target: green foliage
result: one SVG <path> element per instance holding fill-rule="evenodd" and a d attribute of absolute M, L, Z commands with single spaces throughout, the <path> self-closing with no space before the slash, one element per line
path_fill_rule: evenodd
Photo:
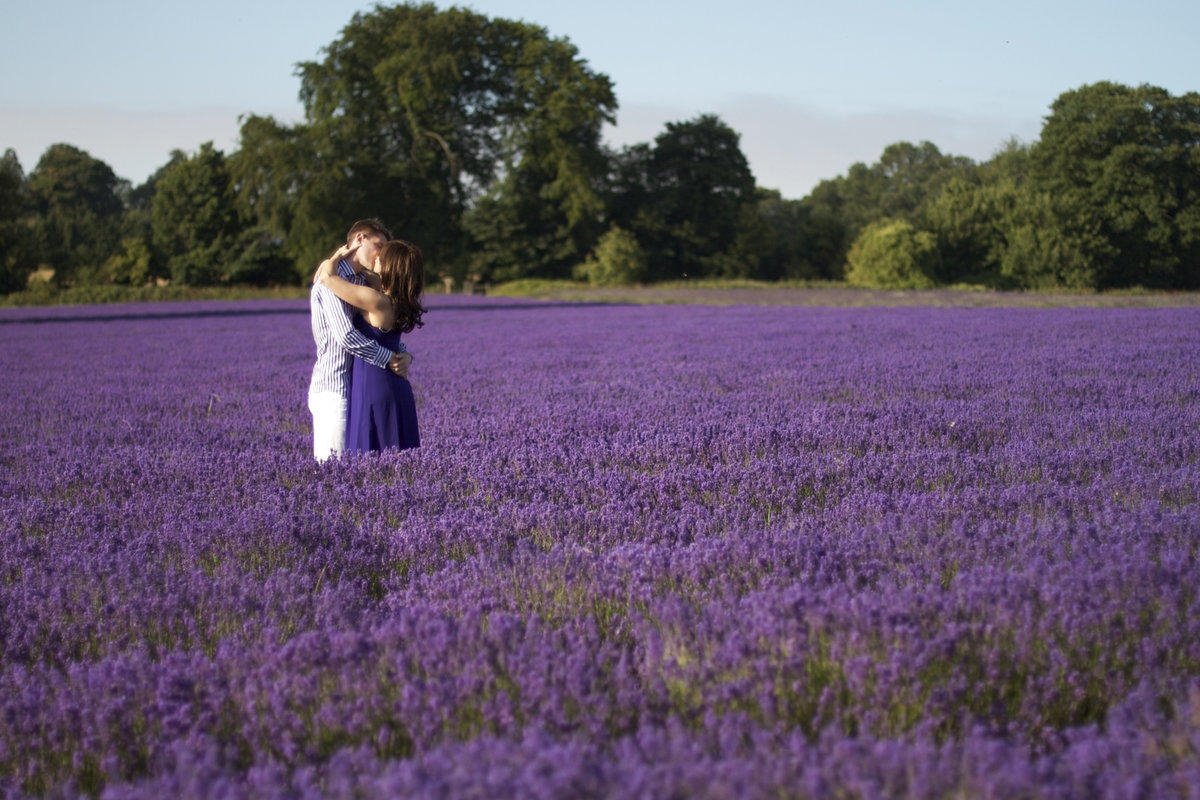
<path fill-rule="evenodd" d="M 564 275 L 593 245 L 603 207 L 595 187 L 606 166 L 599 145 L 600 125 L 611 120 L 615 102 L 608 79 L 591 71 L 568 40 L 551 38 L 543 28 L 522 22 L 493 19 L 462 8 L 439 9 L 428 4 L 383 6 L 356 15 L 325 50 L 324 60 L 299 65 L 306 123 L 289 128 L 264 117 L 249 117 L 242 127 L 242 150 L 232 165 L 242 210 L 259 225 L 283 239 L 301 271 L 306 273 L 353 219 L 375 215 L 386 220 L 398 234 L 420 243 L 431 268 L 461 277 L 472 270 L 489 279 L 498 274 Z"/>
<path fill-rule="evenodd" d="M 1000 254 L 998 269 L 1002 284 L 1028 289 L 1066 288 L 1076 290 L 1097 288 L 1100 284 L 1096 266 L 1111 258 L 1111 248 L 1101 232 L 1099 222 L 1073 212 L 1061 198 L 1030 187 L 1018 192 L 1004 221 L 1004 245 Z"/>
<path fill-rule="evenodd" d="M 224 276 L 226 281 L 236 284 L 265 285 L 296 284 L 294 266 L 284 247 L 283 241 L 264 228 L 256 227 L 244 230 L 240 235 L 235 246 L 236 259 L 229 265 Z"/>
<path fill-rule="evenodd" d="M 1147 287 L 1200 287 L 1200 94 L 1193 92 L 1176 97 L 1161 88 L 1145 85 L 1134 88 L 1102 81 L 1064 93 L 1055 100 L 1032 155 L 1033 176 L 1038 186 L 1055 199 L 1053 211 L 1061 227 L 1088 241 L 1099 240 L 1101 247 L 1089 247 L 1093 284 L 1099 288 L 1142 285 Z"/>
<path fill-rule="evenodd" d="M 750 277 L 768 280 L 818 280 L 841 277 L 841 239 L 844 231 L 837 221 L 816 211 L 812 205 L 802 200 L 783 199 L 778 191 L 758 189 L 756 201 L 751 209 L 752 218 L 742 224 L 736 248 L 741 253 L 747 253 L 746 259 L 757 261 Z"/>
<path fill-rule="evenodd" d="M 255 114 L 243 120 L 240 150 L 227 157 L 208 143 L 191 156 L 178 151 L 143 185 L 133 189 L 101 161 L 66 143 L 50 146 L 27 179 L 11 149 L 0 160 L 0 292 L 22 292 L 37 266 L 53 267 L 55 286 L 35 290 L 47 294 L 90 282 L 142 286 L 164 277 L 189 285 L 301 283 L 355 219 L 377 216 L 423 247 L 430 273 L 478 283 L 583 279 L 596 286 L 669 281 L 840 281 L 882 287 L 945 285 L 1037 290 L 1200 289 L 1200 94 L 1106 83 L 1087 84 L 1055 99 L 1039 140 L 1028 146 L 1011 140 L 985 164 L 942 153 L 931 142 L 890 144 L 874 165 L 858 163 L 798 201 L 756 187 L 736 132 L 712 114 L 670 124 L 652 141 L 609 153 L 599 143 L 600 128 L 617 106 L 609 79 L 590 70 L 573 45 L 534 25 L 426 3 L 376 7 L 353 18 L 317 61 L 299 65 L 306 121 L 291 127 Z"/>
<path fill-rule="evenodd" d="M 974 165 L 968 158 L 943 154 L 934 144 L 926 141 L 919 144 L 897 142 L 885 148 L 878 162 L 870 166 L 858 162 L 851 166 L 846 175 L 819 183 L 804 201 L 813 219 L 822 225 L 823 251 L 828 263 L 839 264 L 844 261 L 850 245 L 867 226 L 882 219 L 900 219 L 916 224 L 919 220 L 921 207 L 954 177 L 969 174 Z M 830 270 L 827 276 L 836 277 Z"/>
<path fill-rule="evenodd" d="M 104 282 L 135 286 L 146 285 L 152 278 L 152 256 L 150 248 L 145 239 L 140 237 L 127 237 L 122 240 L 118 250 L 104 263 L 99 277 Z"/>
<path fill-rule="evenodd" d="M 1107 245 L 1095 220 L 1089 220 L 1071 208 L 1064 197 L 1052 194 L 1030 177 L 1030 149 L 1010 142 L 992 161 L 971 172 L 953 177 L 921 210 L 922 224 L 937 236 L 940 259 L 939 282 L 985 285 L 1001 288 L 1086 290 L 1097 286 L 1095 266 L 1109 256 Z"/>
<path fill-rule="evenodd" d="M 52 284 L 38 283 L 18 292 L 0 296 L 0 306 L 82 305 L 87 304 L 205 300 L 278 299 L 300 299 L 306 295 L 305 289 L 296 286 L 258 287 L 241 285 L 194 287 L 175 284 L 166 285 L 80 284 L 68 287 L 59 287 Z"/>
<path fill-rule="evenodd" d="M 938 271 L 938 255 L 936 239 L 931 233 L 919 230 L 904 220 L 884 219 L 871 224 L 856 239 L 849 252 L 847 279 L 851 285 L 872 288 L 895 289 L 917 289 L 932 288 L 935 284 L 934 276 Z"/>
<path fill-rule="evenodd" d="M 1200 94 L 1173 97 L 1162 89 L 1098 83 L 1065 93 L 1054 102 L 1039 141 L 1029 148 L 1010 143 L 990 163 L 953 178 L 921 208 L 920 223 L 937 234 L 943 267 L 938 280 L 982 282 L 1001 287 L 1036 289 L 1097 289 L 1142 286 L 1157 288 L 1194 288 L 1200 285 Z"/>
<path fill-rule="evenodd" d="M 753 243 L 744 241 L 742 253 L 738 253 L 737 240 L 746 222 L 745 207 L 754 202 L 755 181 L 740 147 L 740 136 L 715 115 L 702 115 L 693 120 L 667 124 L 665 131 L 656 137 L 653 148 L 638 145 L 620 154 L 615 161 L 610 215 L 616 224 L 633 232 L 648 254 L 654 279 L 714 276 L 743 277 L 747 253 L 754 254 Z"/>
<path fill-rule="evenodd" d="M 36 265 L 33 207 L 24 174 L 16 154 L 12 149 L 7 149 L 0 161 L 0 294 L 24 288 L 27 277 Z"/>
<path fill-rule="evenodd" d="M 999 262 L 1005 245 L 1004 232 L 1009 203 L 1015 196 L 1015 188 L 1011 181 L 983 184 L 977 175 L 952 177 L 941 190 L 922 207 L 921 224 L 937 238 L 941 268 L 937 277 L 944 283 L 969 282 L 995 284 L 999 273 Z"/>
<path fill-rule="evenodd" d="M 120 222 L 123 206 L 117 192 L 120 182 L 108 164 L 69 144 L 54 144 L 47 149 L 29 176 L 28 185 L 39 218 L 36 230 L 41 260 L 54 267 L 56 282 L 70 283 L 79 269 L 100 266 L 116 248 L 120 233 Z"/>
<path fill-rule="evenodd" d="M 150 205 L 151 225 L 154 249 L 175 281 L 191 285 L 210 285 L 228 281 L 236 274 L 239 254 L 238 242 L 244 227 L 237 213 L 230 176 L 223 153 L 207 141 L 193 156 L 175 159 L 158 178 Z"/>
<path fill-rule="evenodd" d="M 635 284 L 643 281 L 648 273 L 646 256 L 637 240 L 632 234 L 614 224 L 600 239 L 592 255 L 582 264 L 576 268 L 575 277 L 594 285 L 606 286 Z"/>
<path fill-rule="evenodd" d="M 322 197 L 322 187 L 315 174 L 319 159 L 310 144 L 305 126 L 285 127 L 269 117 L 250 115 L 242 121 L 240 149 L 229 156 L 227 164 L 239 214 L 244 219 L 282 239 L 284 250 L 295 278 L 303 280 L 312 274 L 314 265 L 330 251 L 329 237 L 344 232 L 353 218 L 340 219 L 330 228 L 321 228 L 322 219 L 314 227 L 308 208 L 309 204 Z M 337 213 L 335 208 L 325 214 Z"/>

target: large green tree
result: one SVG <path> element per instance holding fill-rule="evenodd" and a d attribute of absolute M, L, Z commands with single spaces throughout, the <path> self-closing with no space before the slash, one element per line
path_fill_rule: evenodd
<path fill-rule="evenodd" d="M 1032 153 L 1034 181 L 1053 199 L 1058 223 L 1069 231 L 1095 224 L 1104 245 L 1093 266 L 1095 286 L 1200 287 L 1200 94 L 1193 92 L 1177 96 L 1155 86 L 1131 87 L 1103 81 L 1063 93 L 1054 102 Z M 1079 235 L 1094 235 L 1085 229 Z"/>
<path fill-rule="evenodd" d="M 966 157 L 944 154 L 930 141 L 918 143 L 897 142 L 887 146 L 876 163 L 869 166 L 861 162 L 853 164 L 845 175 L 819 183 L 803 201 L 814 219 L 823 221 L 825 237 L 839 240 L 832 260 L 840 264 L 844 261 L 851 244 L 868 225 L 879 220 L 904 220 L 916 225 L 923 205 L 939 194 L 947 182 L 970 171 L 974 163 Z M 841 237 L 835 237 L 831 227 L 841 225 Z"/>
<path fill-rule="evenodd" d="M 751 248 L 738 248 L 738 239 L 753 215 L 750 210 L 755 201 L 755 181 L 740 146 L 740 136 L 717 116 L 705 114 L 691 120 L 668 123 L 665 130 L 657 136 L 652 147 L 640 145 L 629 148 L 617 158 L 610 213 L 615 223 L 633 232 L 647 253 L 653 278 L 721 276 L 742 276 L 755 267 L 743 257 Z"/>
<path fill-rule="evenodd" d="M 1110 249 L 1099 231 L 1097 222 L 1072 211 L 1067 198 L 1056 196 L 1031 178 L 1030 148 L 1011 141 L 986 163 L 964 175 L 956 175 L 921 210 L 922 226 L 936 234 L 940 253 L 938 277 L 939 282 L 967 282 L 1005 288 L 1060 288 L 1087 289 L 1096 286 L 1095 265 L 1110 257 Z"/>
<path fill-rule="evenodd" d="M 43 259 L 55 268 L 57 283 L 71 282 L 83 270 L 100 267 L 115 250 L 120 237 L 120 227 L 123 205 L 117 191 L 122 184 L 109 165 L 72 145 L 60 143 L 52 145 L 46 150 L 29 176 L 28 184 L 32 199 L 39 215 L 38 236 Z"/>
<path fill-rule="evenodd" d="M 8 148 L 0 159 L 0 292 L 9 292 L 24 287 L 27 276 L 36 265 L 36 254 L 34 248 L 32 205 L 25 176 L 16 153 Z"/>
<path fill-rule="evenodd" d="M 291 277 L 288 260 L 281 259 L 276 238 L 263 229 L 252 229 L 239 215 L 226 157 L 207 141 L 191 156 L 174 155 L 167 167 L 157 174 L 150 204 L 150 222 L 156 258 L 166 266 L 174 281 L 196 285 L 220 283 L 268 283 Z"/>
<path fill-rule="evenodd" d="M 565 273 L 587 252 L 599 232 L 596 226 L 602 206 L 596 186 L 605 165 L 598 140 L 602 124 L 611 119 L 616 104 L 609 79 L 592 71 L 568 40 L 550 37 L 545 29 L 528 23 L 492 18 L 461 8 L 439 9 L 430 3 L 378 7 L 356 15 L 324 52 L 324 59 L 298 65 L 306 121 L 290 128 L 268 118 L 250 117 L 243 123 L 241 151 L 234 160 L 233 173 L 241 203 L 261 223 L 287 237 L 291 253 L 306 270 L 355 217 L 381 216 L 398 234 L 420 243 L 430 264 L 456 271 Z M 474 216 L 470 229 L 488 252 L 473 259 L 464 221 Z"/>
<path fill-rule="evenodd" d="M 841 241 L 844 234 L 843 228 L 837 221 L 822 215 L 802 200 L 783 198 L 778 191 L 759 188 L 752 210 L 753 219 L 743 227 L 739 242 L 743 247 L 748 238 L 756 239 L 752 248 L 758 251 L 757 271 L 751 276 L 767 280 L 788 279 L 828 279 L 841 277 Z"/>

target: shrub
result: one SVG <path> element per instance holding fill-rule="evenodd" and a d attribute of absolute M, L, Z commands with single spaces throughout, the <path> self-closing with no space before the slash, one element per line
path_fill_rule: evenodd
<path fill-rule="evenodd" d="M 134 236 L 123 238 L 117 251 L 106 260 L 97 277 L 104 282 L 123 284 L 138 286 L 147 284 L 154 276 L 152 270 L 152 255 L 148 244 L 143 238 Z"/>
<path fill-rule="evenodd" d="M 640 282 L 646 279 L 647 271 L 647 259 L 637 239 L 629 232 L 614 224 L 599 240 L 590 258 L 575 269 L 575 278 L 597 285 L 626 285 Z"/>
<path fill-rule="evenodd" d="M 936 239 L 932 234 L 917 229 L 911 224 L 903 220 L 883 219 L 866 227 L 852 245 L 847 258 L 847 280 L 851 285 L 874 288 L 899 289 L 933 288 L 938 266 L 938 253 Z"/>

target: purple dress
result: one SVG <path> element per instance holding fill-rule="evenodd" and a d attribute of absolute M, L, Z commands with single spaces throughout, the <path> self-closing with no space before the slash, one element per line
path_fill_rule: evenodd
<path fill-rule="evenodd" d="M 345 448 L 346 452 L 371 452 L 391 448 L 414 448 L 420 445 L 414 395 L 409 381 L 384 368 L 379 368 L 355 356 L 352 367 Z M 383 332 L 367 323 L 360 315 L 355 315 L 353 321 L 355 328 L 387 349 L 395 351 L 399 348 L 400 331 Z"/>

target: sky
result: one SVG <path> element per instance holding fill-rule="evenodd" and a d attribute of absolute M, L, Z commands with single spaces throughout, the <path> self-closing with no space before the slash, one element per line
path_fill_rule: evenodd
<path fill-rule="evenodd" d="M 856 162 L 873 163 L 889 143 L 931 141 L 943 152 L 985 161 L 1008 140 L 1035 141 L 1054 98 L 1066 91 L 1101 80 L 1160 86 L 1176 95 L 1200 90 L 1200 5 L 1194 0 L 964 2 L 960 0 L 725 1 L 697 0 L 474 0 L 457 4 L 438 1 L 438 7 L 464 6 L 486 15 L 534 22 L 575 45 L 592 70 L 612 78 L 619 106 L 616 124 L 605 128 L 604 140 L 615 147 L 652 140 L 670 123 L 713 112 L 737 132 L 758 184 L 801 198 L 823 179 L 836 178 Z M 337 0 L 121 0 L 0 0 L 0 150 L 13 148 L 28 173 L 48 146 L 61 141 L 82 148 L 137 185 L 168 160 L 172 150 L 194 151 L 207 140 L 227 153 L 238 149 L 239 116 L 254 113 L 291 123 L 303 120 L 295 63 L 318 59 L 356 12 L 369 12 L 375 3 Z"/>

